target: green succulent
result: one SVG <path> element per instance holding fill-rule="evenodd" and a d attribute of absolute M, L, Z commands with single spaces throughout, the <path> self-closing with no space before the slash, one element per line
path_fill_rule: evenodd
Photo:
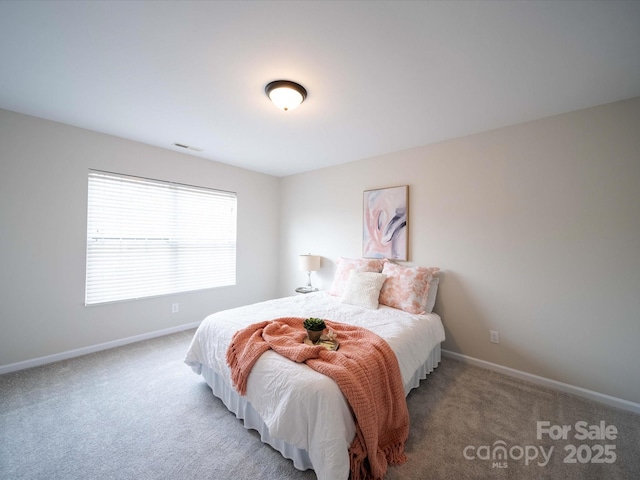
<path fill-rule="evenodd" d="M 321 331 L 325 329 L 326 327 L 324 320 L 320 318 L 315 318 L 311 318 L 305 319 L 303 324 L 305 329 L 313 331 Z"/>

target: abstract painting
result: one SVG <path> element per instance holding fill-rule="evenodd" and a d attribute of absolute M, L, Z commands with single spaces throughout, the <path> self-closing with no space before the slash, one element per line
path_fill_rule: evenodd
<path fill-rule="evenodd" d="M 408 260 L 408 185 L 388 188 L 364 191 L 363 216 L 363 258 L 387 258 L 395 260 Z"/>

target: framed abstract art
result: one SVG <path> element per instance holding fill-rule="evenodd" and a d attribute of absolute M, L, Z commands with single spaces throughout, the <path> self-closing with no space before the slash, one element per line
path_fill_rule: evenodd
<path fill-rule="evenodd" d="M 386 258 L 394 260 L 408 260 L 408 186 L 394 187 L 364 191 L 363 204 L 363 258 Z"/>

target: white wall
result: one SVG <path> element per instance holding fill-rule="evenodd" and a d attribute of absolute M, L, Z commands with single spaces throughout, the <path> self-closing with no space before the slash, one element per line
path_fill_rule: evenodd
<path fill-rule="evenodd" d="M 0 366 L 11 364 L 200 321 L 209 313 L 222 309 L 271 298 L 277 294 L 274 273 L 277 267 L 278 211 L 279 179 L 198 158 L 0 109 Z M 237 286 L 90 307 L 84 307 L 87 177 L 89 168 L 99 169 L 238 192 Z M 171 314 L 171 303 L 180 303 L 180 312 Z"/>
<path fill-rule="evenodd" d="M 640 402 L 640 348 L 640 213 L 640 97 L 625 101 L 325 169 L 283 178 L 281 198 L 281 258 L 280 295 L 291 295 L 295 287 L 304 284 L 306 275 L 297 271 L 296 254 L 311 252 L 323 256 L 323 268 L 312 279 L 321 289 L 330 287 L 337 256 L 361 257 L 362 197 L 363 190 L 406 184 L 410 186 L 410 259 L 413 264 L 440 267 L 443 271 L 436 311 L 442 316 L 447 336 L 444 349 L 638 403 Z M 501 344 L 489 343 L 489 330 L 500 331 Z"/>
<path fill-rule="evenodd" d="M 297 254 L 309 252 L 323 256 L 323 268 L 312 279 L 322 289 L 330 286 L 337 256 L 361 256 L 362 190 L 406 184 L 410 186 L 410 263 L 442 267 L 443 271 L 436 311 L 442 315 L 447 334 L 445 349 L 635 402 L 640 404 L 640 383 L 638 379 L 640 324 L 640 126 L 640 97 L 625 101 L 281 179 L 44 120 L 0 110 L 0 366 L 196 322 L 213 311 L 293 293 L 294 288 L 306 283 L 306 274 L 297 271 Z M 238 286 L 93 307 L 83 307 L 84 292 L 87 172 L 89 167 L 236 191 L 239 199 Z M 488 330 L 500 330 L 501 342 L 498 346 L 488 342 Z M 171 303 L 180 302 L 180 313 L 171 314 Z"/>

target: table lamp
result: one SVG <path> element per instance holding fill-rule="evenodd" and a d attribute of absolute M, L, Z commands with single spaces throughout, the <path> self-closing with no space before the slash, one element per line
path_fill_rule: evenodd
<path fill-rule="evenodd" d="M 299 255 L 299 271 L 306 271 L 308 276 L 308 282 L 306 287 L 301 287 L 308 292 L 317 291 L 317 289 L 312 286 L 310 277 L 312 271 L 316 271 L 320 269 L 321 257 L 309 254 L 304 255 Z"/>

